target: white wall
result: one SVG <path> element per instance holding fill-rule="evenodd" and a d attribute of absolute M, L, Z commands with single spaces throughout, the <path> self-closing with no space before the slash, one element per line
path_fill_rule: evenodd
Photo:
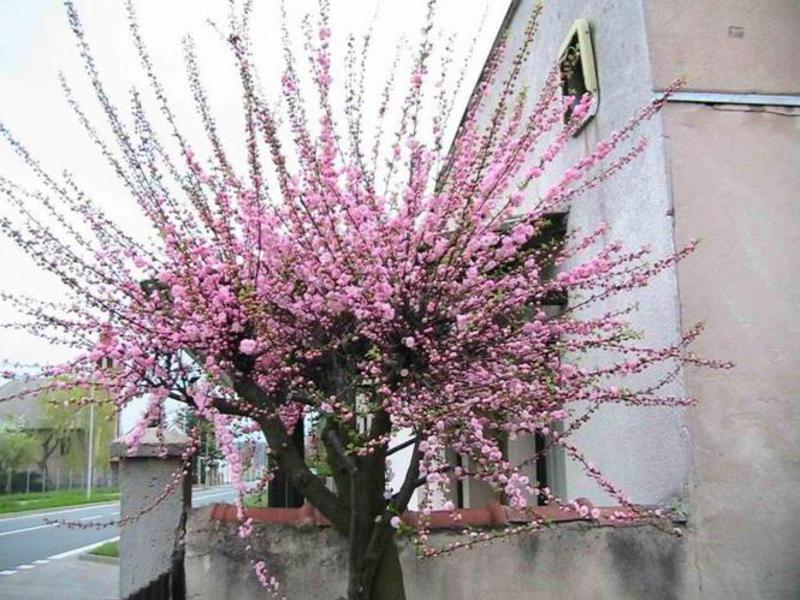
<path fill-rule="evenodd" d="M 557 175 L 618 128 L 654 96 L 643 9 L 640 1 L 616 1 L 561 0 L 545 4 L 529 65 L 519 82 L 530 87 L 534 100 L 575 18 L 587 18 L 592 26 L 600 89 L 599 111 L 592 121 L 573 139 L 550 173 Z M 684 411 L 671 409 L 605 407 L 572 439 L 611 480 L 625 490 L 636 503 L 660 503 L 684 496 L 689 467 L 689 444 Z M 651 143 L 649 150 L 635 164 L 571 206 L 568 227 L 591 231 L 603 220 L 611 226 L 605 241 L 623 240 L 631 250 L 650 244 L 657 258 L 674 252 L 670 196 L 665 161 L 661 120 L 657 117 L 639 130 Z M 641 307 L 631 320 L 633 327 L 646 333 L 645 344 L 656 347 L 671 344 L 679 338 L 680 313 L 675 272 L 660 275 L 646 290 L 614 300 L 602 309 L 636 303 Z M 583 475 L 581 468 L 567 460 L 565 494 L 567 498 L 586 497 L 601 505 L 610 499 Z M 517 47 L 535 0 L 522 0 L 510 27 L 511 47 Z M 661 390 L 666 395 L 682 395 L 685 388 L 681 377 Z M 662 373 L 655 373 L 637 380 L 643 387 L 658 379 Z M 539 191 L 546 189 L 551 182 L 546 176 Z M 597 363 L 603 359 L 595 355 L 590 361 Z"/>

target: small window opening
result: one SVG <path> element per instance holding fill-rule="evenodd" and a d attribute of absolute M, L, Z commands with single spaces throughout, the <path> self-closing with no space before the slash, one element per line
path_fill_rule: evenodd
<path fill-rule="evenodd" d="M 599 91 L 591 33 L 589 22 L 585 19 L 578 19 L 573 24 L 559 52 L 559 64 L 562 80 L 562 95 L 574 97 L 576 102 L 588 93 L 592 96 L 592 103 L 589 111 L 584 119 L 575 130 L 575 136 L 596 113 L 599 100 Z M 572 115 L 571 108 L 565 111 L 564 122 L 569 122 Z"/>

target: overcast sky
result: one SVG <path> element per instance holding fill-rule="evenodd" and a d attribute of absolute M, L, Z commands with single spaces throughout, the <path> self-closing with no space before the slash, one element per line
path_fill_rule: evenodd
<path fill-rule="evenodd" d="M 100 111 L 90 92 L 60 0 L 0 0 L 0 118 L 54 173 L 69 168 L 85 188 L 117 217 L 134 220 L 133 208 L 66 105 L 58 81 L 58 72 L 63 70 L 90 113 L 100 122 Z M 206 21 L 210 19 L 225 23 L 226 0 L 141 0 L 137 2 L 140 24 L 158 70 L 185 127 L 190 131 L 197 127 L 183 69 L 181 39 L 187 32 L 195 36 L 212 103 L 230 140 L 242 147 L 235 138 L 241 128 L 239 101 L 229 56 Z M 368 84 L 377 95 L 400 36 L 417 41 L 424 18 L 426 0 L 332 0 L 332 21 L 334 33 L 334 64 L 343 65 L 342 44 L 348 32 L 364 32 L 376 14 L 374 41 L 368 64 Z M 125 108 L 129 86 L 142 84 L 142 77 L 135 60 L 126 24 L 123 0 L 76 0 L 105 83 L 118 104 Z M 507 8 L 508 0 L 440 0 L 437 21 L 444 30 L 458 34 L 457 57 L 462 61 L 484 15 L 485 23 L 462 102 L 476 77 Z M 282 63 L 279 52 L 278 0 L 257 0 L 254 22 L 255 51 L 266 90 L 274 89 Z M 0 243 L 0 286 L 4 290 L 25 292 L 48 298 L 60 294 L 53 277 L 37 271 L 30 261 L 3 238 Z M 47 362 L 65 357 L 65 352 L 29 336 L 5 330 L 0 345 L 0 361 Z M 4 146 L 0 150 L 0 173 L 24 183 L 32 181 Z M 315 0 L 289 0 L 289 13 L 296 19 L 316 6 Z M 14 318 L 7 307 L 0 305 L 0 322 Z"/>

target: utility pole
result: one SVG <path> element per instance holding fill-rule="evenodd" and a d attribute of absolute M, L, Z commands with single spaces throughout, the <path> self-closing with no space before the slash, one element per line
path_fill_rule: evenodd
<path fill-rule="evenodd" d="M 95 414 L 95 393 L 96 377 L 93 373 L 90 389 L 90 407 L 89 428 L 87 462 L 87 471 L 86 494 L 87 499 L 91 499 L 93 479 L 93 464 L 94 442 Z M 107 357 L 103 357 L 98 360 L 97 365 L 98 369 L 107 369 L 111 367 L 112 363 L 111 359 Z"/>
<path fill-rule="evenodd" d="M 93 448 L 95 409 L 94 403 L 95 395 L 95 386 L 93 380 L 90 389 L 90 406 L 89 429 L 88 441 L 87 462 L 86 498 L 91 500 L 92 487 L 93 465 Z"/>
<path fill-rule="evenodd" d="M 208 443 L 208 431 L 203 434 L 204 448 L 204 457 L 205 479 L 205 486 L 208 487 L 209 485 L 209 477 L 211 470 L 209 458 Z"/>

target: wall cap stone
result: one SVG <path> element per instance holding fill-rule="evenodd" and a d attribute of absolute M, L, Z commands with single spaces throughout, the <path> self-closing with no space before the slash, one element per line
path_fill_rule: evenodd
<path fill-rule="evenodd" d="M 174 429 L 165 429 L 160 440 L 157 427 L 152 427 L 147 429 L 139 445 L 133 453 L 129 453 L 129 448 L 125 441 L 125 436 L 115 439 L 111 444 L 110 452 L 112 458 L 134 459 L 139 458 L 167 458 L 180 457 L 191 443 L 191 438 Z"/>
<path fill-rule="evenodd" d="M 648 516 L 621 518 L 617 517 L 623 507 L 600 507 L 598 518 L 593 518 L 589 515 L 581 516 L 577 511 L 557 506 L 539 506 L 533 509 L 533 515 L 527 512 L 516 510 L 496 502 L 491 502 L 482 508 L 457 509 L 460 519 L 454 520 L 451 512 L 443 510 L 430 511 L 428 527 L 433 530 L 450 529 L 460 530 L 467 526 L 474 527 L 493 528 L 537 522 L 541 525 L 561 523 L 582 523 L 594 526 L 622 527 L 661 524 L 679 526 L 686 522 L 680 515 L 659 518 Z M 298 508 L 245 507 L 244 515 L 257 523 L 268 525 L 288 525 L 300 528 L 312 526 L 323 527 L 330 527 L 330 522 L 315 508 L 307 503 Z M 210 513 L 210 519 L 219 521 L 235 523 L 239 521 L 237 508 L 233 504 L 215 503 Z M 419 513 L 407 510 L 401 517 L 405 523 L 414 527 L 419 523 Z"/>

